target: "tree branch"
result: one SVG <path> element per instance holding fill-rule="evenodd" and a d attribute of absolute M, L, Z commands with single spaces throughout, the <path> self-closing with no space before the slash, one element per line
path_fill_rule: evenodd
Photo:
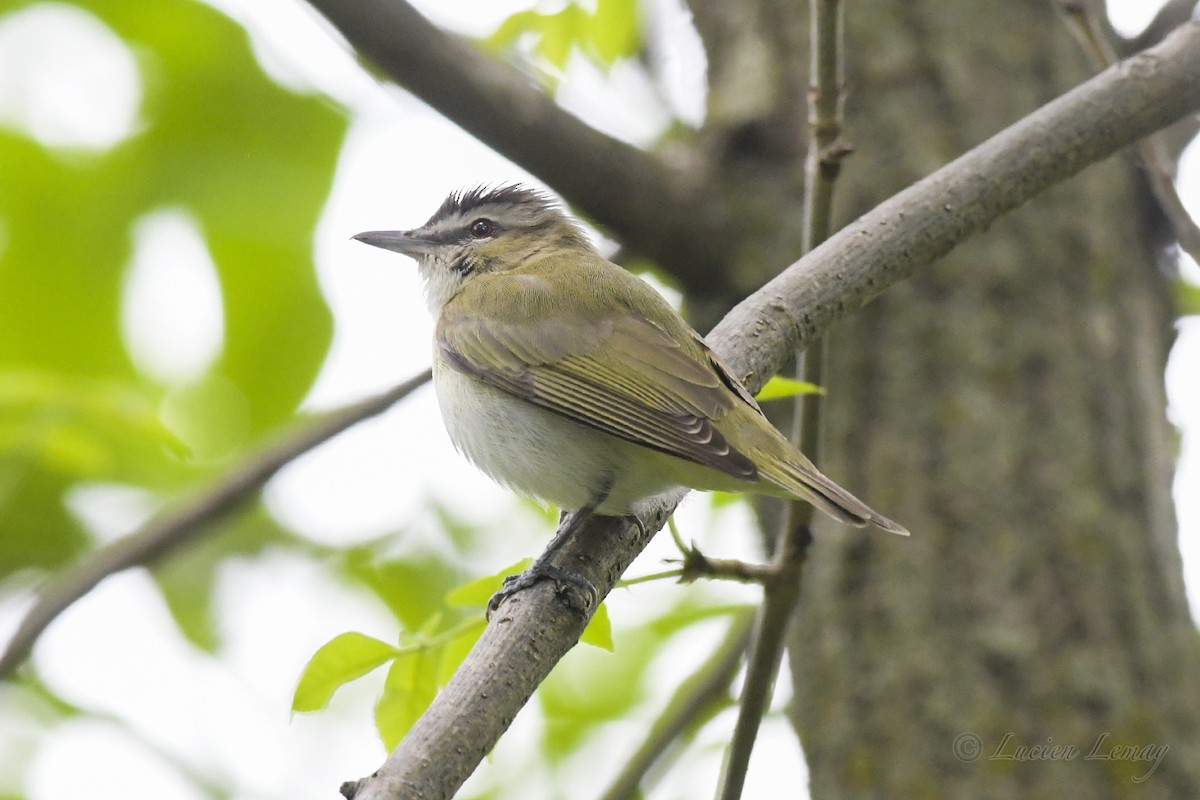
<path fill-rule="evenodd" d="M 1200 226 L 1191 218 L 1178 193 L 1175 182 L 1175 165 L 1162 140 L 1161 134 L 1148 136 L 1137 144 L 1135 148 L 1151 191 L 1159 207 L 1171 226 L 1180 248 L 1195 261 L 1200 262 Z M 1108 67 L 1117 61 L 1117 54 L 1105 35 L 1092 7 L 1074 0 L 1064 0 L 1060 4 L 1074 34 L 1097 71 Z M 1165 6 L 1160 15 L 1168 11 Z"/>
<path fill-rule="evenodd" d="M 1042 191 L 1200 107 L 1200 23 L 1188 23 L 1156 47 L 1106 71 L 1015 124 L 852 223 L 733 310 L 707 338 L 752 389 L 759 387 L 801 346 L 921 266 L 931 263 L 975 232 Z M 344 793 L 359 800 L 394 798 L 449 798 L 491 749 L 550 668 L 575 644 L 587 621 L 555 598 L 554 586 L 543 582 L 507 602 L 440 695 L 375 775 L 343 786 Z M 603 597 L 645 544 L 636 527 L 622 519 L 595 517 L 559 552 L 558 564 L 591 580 Z M 658 531 L 666 513 L 644 523 L 647 531 Z"/>
<path fill-rule="evenodd" d="M 404 0 L 309 0 L 359 52 L 382 69 L 392 79 L 496 151 L 534 173 L 594 220 L 628 235 L 623 244 L 665 264 L 689 260 L 700 279 L 723 283 L 721 268 L 729 239 L 724 233 L 728 223 L 719 204 L 700 191 L 704 176 L 670 169 L 651 154 L 599 132 L 565 111 L 513 66 L 490 57 L 469 41 L 437 28 Z"/>
<path fill-rule="evenodd" d="M 775 574 L 764 586 L 764 598 L 756 623 L 737 719 L 724 764 L 718 798 L 736 800 L 742 795 L 753 748 L 764 716 L 768 708 L 784 650 L 786 634 L 799 602 L 803 569 L 811 543 L 815 508 L 806 502 L 790 500 L 781 519 L 773 551 Z M 843 119 L 842 0 L 810 0 L 810 87 L 808 95 L 809 147 L 805 163 L 805 200 L 803 210 L 803 246 L 805 253 L 828 238 L 833 228 L 833 195 L 842 160 L 849 150 L 839 145 Z M 793 437 L 797 447 L 819 463 L 823 398 L 821 394 L 802 394 L 795 397 Z M 816 385 L 823 386 L 828 352 L 828 335 L 806 346 L 797 359 L 797 379 Z"/>
<path fill-rule="evenodd" d="M 195 494 L 173 503 L 132 533 L 89 555 L 78 565 L 51 576 L 39 590 L 38 600 L 24 617 L 0 660 L 0 680 L 7 678 L 28 655 L 39 636 L 65 609 L 88 593 L 104 578 L 131 567 L 150 563 L 204 533 L 212 522 L 235 510 L 248 500 L 284 465 L 359 422 L 382 412 L 431 379 L 431 371 L 427 370 L 388 391 L 346 407 L 324 414 L 296 431 L 290 431 L 265 446 L 238 466 Z"/>
<path fill-rule="evenodd" d="M 1191 19 L 1199 3 L 1195 0 L 1169 0 L 1161 8 L 1143 32 L 1133 39 L 1125 43 L 1125 54 L 1136 52 L 1156 44 L 1177 27 L 1185 23 Z"/>
<path fill-rule="evenodd" d="M 758 387 L 783 366 L 794 348 L 806 345 L 837 320 L 851 314 L 917 268 L 941 257 L 970 235 L 1041 192 L 1200 108 L 1200 22 L 1188 22 L 1158 45 L 1113 66 L 1010 126 L 948 165 L 891 198 L 839 232 L 736 307 L 707 337 L 751 386 Z"/>

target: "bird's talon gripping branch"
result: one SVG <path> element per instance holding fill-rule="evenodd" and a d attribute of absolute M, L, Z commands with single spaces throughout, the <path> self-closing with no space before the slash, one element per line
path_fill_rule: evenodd
<path fill-rule="evenodd" d="M 552 565 L 535 562 L 530 568 L 519 574 L 505 578 L 502 589 L 493 596 L 488 603 L 486 615 L 489 620 L 506 600 L 544 580 L 554 581 L 556 594 L 563 599 L 567 606 L 584 616 L 589 615 L 599 604 L 599 593 L 592 581 L 583 576 Z"/>

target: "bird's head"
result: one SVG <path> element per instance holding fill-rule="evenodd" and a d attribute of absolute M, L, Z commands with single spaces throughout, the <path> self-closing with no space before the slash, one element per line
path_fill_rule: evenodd
<path fill-rule="evenodd" d="M 578 225 L 562 211 L 554 201 L 540 192 L 517 185 L 492 188 L 480 187 L 451 194 L 423 226 L 408 231 L 371 231 L 358 234 L 353 239 L 414 258 L 425 281 L 428 304 L 435 314 L 467 282 L 478 275 L 514 269 L 536 258 L 572 250 L 594 253 L 594 249 Z"/>

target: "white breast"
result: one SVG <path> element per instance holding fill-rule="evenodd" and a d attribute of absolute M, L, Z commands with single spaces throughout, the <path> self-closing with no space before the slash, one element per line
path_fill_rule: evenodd
<path fill-rule="evenodd" d="M 435 357 L 434 384 L 443 419 L 453 444 L 466 458 L 498 482 L 522 494 L 545 501 L 566 510 L 576 510 L 590 503 L 608 486 L 609 496 L 599 512 L 616 515 L 640 512 L 644 507 L 678 500 L 684 493 L 657 471 L 647 471 L 640 462 L 645 450 L 522 400 L 455 370 Z"/>

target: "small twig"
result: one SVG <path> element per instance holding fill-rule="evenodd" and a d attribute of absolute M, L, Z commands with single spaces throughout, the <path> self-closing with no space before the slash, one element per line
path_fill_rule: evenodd
<path fill-rule="evenodd" d="M 680 583 L 688 583 L 701 578 L 722 579 L 745 583 L 767 584 L 777 576 L 778 568 L 772 565 L 756 564 L 735 559 L 725 559 L 711 558 L 693 548 L 685 552 L 680 573 Z"/>
<path fill-rule="evenodd" d="M 78 564 L 48 578 L 39 591 L 39 598 L 22 620 L 0 660 L 0 679 L 6 679 L 28 655 L 39 636 L 58 615 L 89 592 L 104 578 L 131 567 L 150 563 L 200 535 L 212 522 L 233 511 L 250 498 L 284 465 L 359 422 L 382 412 L 430 380 L 431 372 L 427 370 L 389 391 L 320 416 L 268 443 L 237 467 L 221 475 L 210 485 L 171 504 L 129 535 L 91 554 Z"/>
<path fill-rule="evenodd" d="M 681 683 L 639 748 L 629 759 L 608 789 L 602 796 L 602 800 L 624 800 L 635 795 L 648 772 L 661 759 L 672 743 L 705 717 L 728 700 L 728 689 L 737 672 L 750 639 L 752 616 L 747 612 L 735 620 L 722 643 L 707 661 Z"/>
<path fill-rule="evenodd" d="M 1153 134 L 1136 143 L 1135 149 L 1157 203 L 1174 231 L 1180 248 L 1193 259 L 1200 263 L 1200 230 L 1182 202 L 1175 185 L 1173 163 L 1159 135 Z M 1074 36 L 1097 71 L 1110 67 L 1118 60 L 1117 53 L 1101 29 L 1090 4 L 1081 0 L 1060 0 L 1059 4 Z"/>
<path fill-rule="evenodd" d="M 654 581 L 674 578 L 682 580 L 684 573 L 684 569 L 680 568 L 657 572 L 618 581 L 614 588 L 629 588 L 633 586 Z"/>
<path fill-rule="evenodd" d="M 771 697 L 782 657 L 787 628 L 799 600 L 802 569 L 812 540 L 813 506 L 792 500 L 782 518 L 761 611 L 756 624 L 738 716 L 722 773 L 718 798 L 736 800 L 741 796 L 752 750 Z M 832 228 L 834 191 L 842 160 L 852 149 L 840 141 L 842 126 L 842 23 L 841 0 L 810 0 L 811 51 L 812 55 L 809 107 L 810 140 L 807 161 L 802 246 L 805 253 L 828 238 Z M 803 394 L 796 397 L 794 441 L 818 462 L 821 426 L 820 394 Z M 827 350 L 827 335 L 810 344 L 797 360 L 797 378 L 818 386 L 823 385 Z"/>

